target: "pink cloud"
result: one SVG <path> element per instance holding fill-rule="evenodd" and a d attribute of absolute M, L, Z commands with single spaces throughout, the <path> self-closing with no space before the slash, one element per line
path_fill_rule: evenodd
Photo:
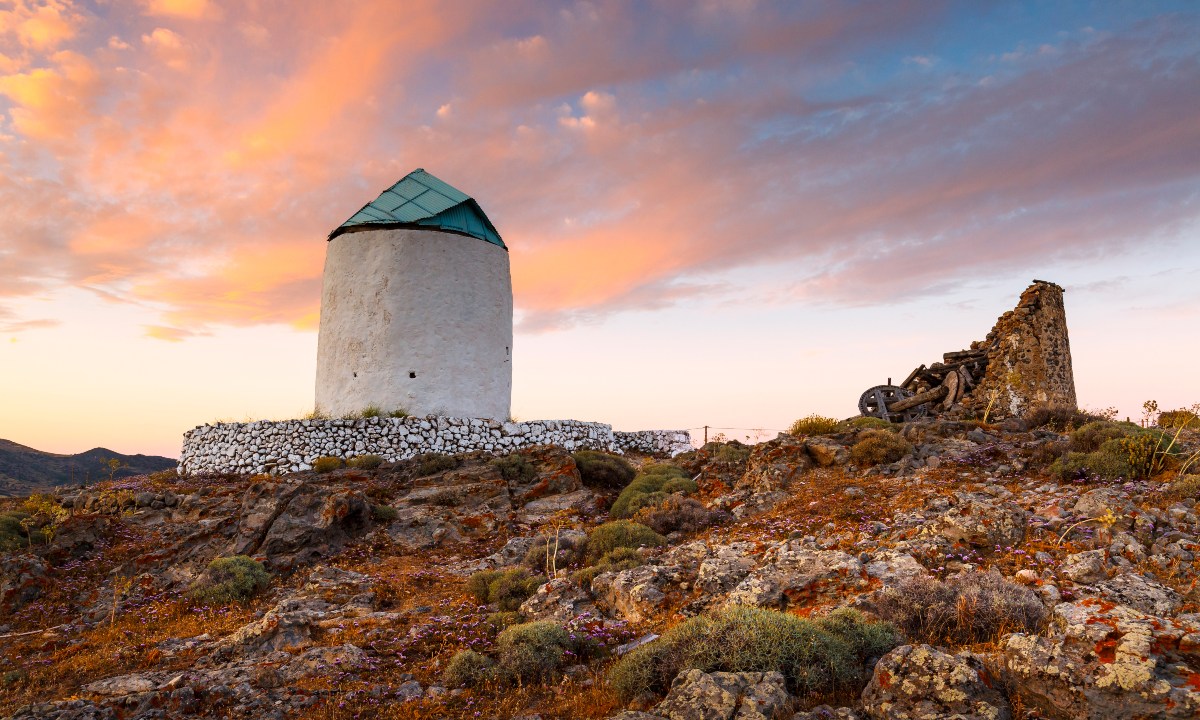
<path fill-rule="evenodd" d="M 718 278 L 730 269 L 786 265 L 796 270 L 787 287 L 763 289 L 776 297 L 847 304 L 884 301 L 947 286 L 972 273 L 1131 250 L 1137 240 L 1194 219 L 1200 97 L 1183 89 L 1200 84 L 1196 55 L 1162 49 L 1187 46 L 1195 23 L 1163 21 L 1081 44 L 1065 43 L 982 84 L 908 72 L 916 84 L 816 101 L 808 85 L 844 76 L 856 49 L 896 44 L 942 12 L 938 4 L 743 8 L 713 4 L 679 16 L 636 15 L 622 5 L 580 5 L 556 14 L 522 4 L 482 7 L 411 3 L 398 23 L 394 3 L 306 4 L 284 17 L 265 8 L 194 2 L 146 4 L 151 17 L 73 18 L 73 33 L 54 36 L 72 49 L 32 50 L 15 41 L 19 66 L 0 71 L 5 120 L 0 131 L 0 201 L 8 211 L 0 250 L 1 296 L 16 297 L 66 283 L 163 310 L 153 336 L 177 341 L 215 324 L 283 323 L 311 329 L 315 325 L 325 233 L 399 177 L 420 165 L 477 197 L 509 242 L 518 307 L 529 329 L 544 329 L 731 291 Z M 15 20 L 0 28 L 17 39 Z"/>

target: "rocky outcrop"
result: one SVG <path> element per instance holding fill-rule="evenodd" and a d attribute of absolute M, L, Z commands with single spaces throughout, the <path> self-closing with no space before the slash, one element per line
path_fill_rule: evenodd
<path fill-rule="evenodd" d="M 1074 603 L 1062 603 L 1054 609 L 1057 631 L 1049 637 L 1013 633 L 1001 643 L 1004 669 L 1026 704 L 1052 717 L 1093 720 L 1127 718 L 1193 718 L 1200 714 L 1200 674 L 1189 665 L 1200 659 L 1200 623 L 1155 616 L 1093 597 Z"/>
<path fill-rule="evenodd" d="M 981 659 L 970 653 L 950 654 L 928 645 L 906 645 L 895 649 L 883 657 L 875 667 L 872 678 L 862 694 L 863 710 L 868 717 L 877 720 L 934 720 L 951 717 L 963 720 L 1010 720 L 1011 712 L 1003 695 L 993 687 L 993 682 Z"/>
<path fill-rule="evenodd" d="M 784 676 L 778 672 L 759 672 L 745 673 L 715 672 L 709 673 L 696 669 L 682 671 L 673 681 L 667 697 L 650 712 L 625 712 L 615 716 L 609 720 L 774 720 L 792 699 L 786 691 Z"/>

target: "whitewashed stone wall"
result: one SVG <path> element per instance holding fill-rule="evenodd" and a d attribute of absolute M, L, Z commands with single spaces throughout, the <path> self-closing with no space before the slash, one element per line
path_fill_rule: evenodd
<path fill-rule="evenodd" d="M 613 431 L 613 451 L 623 453 L 631 451 L 656 454 L 665 453 L 674 456 L 693 449 L 690 433 L 686 431 L 670 430 L 649 430 L 645 431 L 622 432 L 618 431 Z"/>
<path fill-rule="evenodd" d="M 568 450 L 591 449 L 619 452 L 630 451 L 677 454 L 691 449 L 690 436 L 684 431 L 614 432 L 610 425 L 569 420 L 555 420 L 509 423 L 480 419 L 413 417 L 388 418 L 270 421 L 201 425 L 185 433 L 178 471 L 182 474 L 288 472 L 310 470 L 315 459 L 322 456 L 349 457 L 370 454 L 378 455 L 386 461 L 406 459 L 424 453 L 452 454 L 480 450 L 502 454 L 519 448 L 547 444 L 558 445 Z"/>

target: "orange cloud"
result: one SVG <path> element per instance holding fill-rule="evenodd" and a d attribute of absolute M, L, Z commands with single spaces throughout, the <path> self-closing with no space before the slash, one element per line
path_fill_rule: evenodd
<path fill-rule="evenodd" d="M 220 19 L 223 14 L 221 8 L 215 3 L 208 0 L 148 0 L 145 4 L 145 11 L 148 16 L 163 16 L 190 19 Z"/>
<path fill-rule="evenodd" d="M 61 51 L 50 56 L 55 68 L 37 68 L 27 72 L 0 77 L 0 94 L 9 97 L 14 103 L 9 112 L 13 129 L 30 139 L 55 142 L 72 139 L 80 129 L 90 121 L 94 104 L 103 89 L 101 78 L 88 58 L 70 51 Z"/>
<path fill-rule="evenodd" d="M 41 51 L 50 50 L 75 37 L 84 19 L 73 3 L 67 0 L 17 0 L 11 3 L 11 9 L 0 10 L 0 35 L 13 34 L 21 45 L 28 48 Z"/>

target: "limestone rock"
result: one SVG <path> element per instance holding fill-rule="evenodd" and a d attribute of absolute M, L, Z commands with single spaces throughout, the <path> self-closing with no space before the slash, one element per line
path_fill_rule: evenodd
<path fill-rule="evenodd" d="M 1077 553 L 1069 556 L 1062 562 L 1061 572 L 1074 582 L 1081 584 L 1090 584 L 1098 582 L 1107 578 L 1105 554 L 1105 550 L 1093 550 Z"/>
<path fill-rule="evenodd" d="M 1099 583 L 1094 588 L 1098 595 L 1108 601 L 1135 609 L 1146 614 L 1164 616 L 1173 615 L 1183 603 L 1179 593 L 1168 587 L 1135 572 L 1126 572 Z"/>
<path fill-rule="evenodd" d="M 758 493 L 777 491 L 788 487 L 792 481 L 806 472 L 813 464 L 804 441 L 791 435 L 780 435 L 777 439 L 754 446 L 744 475 L 734 489 L 743 489 Z"/>
<path fill-rule="evenodd" d="M 560 622 L 565 622 L 585 612 L 594 611 L 594 605 L 589 595 L 575 583 L 564 578 L 556 578 L 540 586 L 537 592 L 520 605 L 520 612 L 528 620 L 554 620 Z"/>
<path fill-rule="evenodd" d="M 653 709 L 655 714 L 673 720 L 771 720 L 790 700 L 783 675 L 778 672 L 757 673 L 704 672 L 697 669 L 683 670 L 674 680 L 666 699 Z"/>
<path fill-rule="evenodd" d="M 863 710 L 868 717 L 878 720 L 929 720 L 951 717 L 967 720 L 1008 720 L 1012 717 L 1007 701 L 992 685 L 992 681 L 980 658 L 970 653 L 949 654 L 928 645 L 905 645 L 891 651 L 880 660 L 862 696 Z"/>
<path fill-rule="evenodd" d="M 764 554 L 762 564 L 745 578 L 725 599 L 726 603 L 778 608 L 794 605 L 804 606 L 824 602 L 836 602 L 845 594 L 866 586 L 863 568 L 859 560 L 841 551 L 814 550 L 795 541 L 789 541 L 772 547 Z"/>
<path fill-rule="evenodd" d="M 49 583 L 47 576 L 47 566 L 43 560 L 33 555 L 16 554 L 0 556 L 0 609 L 15 610 L 40 597 Z"/>
<path fill-rule="evenodd" d="M 1076 603 L 1061 603 L 1054 610 L 1059 632 L 1048 638 L 1017 633 L 1006 637 L 1000 645 L 1005 669 L 1025 703 L 1049 716 L 1101 720 L 1125 718 L 1192 718 L 1200 714 L 1200 688 L 1196 688 L 1196 672 L 1187 665 L 1200 655 L 1200 624 L 1163 618 L 1090 597 Z"/>
<path fill-rule="evenodd" d="M 968 495 L 961 498 L 959 503 L 945 512 L 935 522 L 936 532 L 952 542 L 959 542 L 978 548 L 1008 547 L 1018 545 L 1025 537 L 1028 514 L 1024 509 L 1012 502 L 997 502 L 977 496 Z"/>

